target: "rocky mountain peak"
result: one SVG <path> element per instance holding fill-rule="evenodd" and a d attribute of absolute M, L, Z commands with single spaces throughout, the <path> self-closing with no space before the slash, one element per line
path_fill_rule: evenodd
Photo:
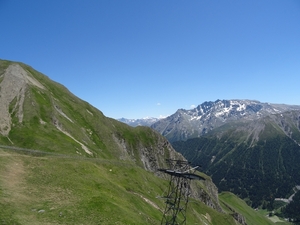
<path fill-rule="evenodd" d="M 215 117 L 226 119 L 234 119 L 242 117 L 246 119 L 256 119 L 268 114 L 282 113 L 288 109 L 300 109 L 300 106 L 290 106 L 277 104 L 263 103 L 258 101 L 252 100 L 217 100 L 214 102 L 205 102 L 200 105 L 194 109 L 186 112 L 191 116 L 191 119 L 201 119 L 202 116 L 206 116 Z"/>
<path fill-rule="evenodd" d="M 300 106 L 296 106 L 280 104 L 263 103 L 255 100 L 240 100 L 234 99 L 232 100 L 217 100 L 213 102 L 211 101 L 205 102 L 190 110 L 181 109 L 172 115 L 153 124 L 151 127 L 167 137 L 170 141 L 185 140 L 189 138 L 197 137 L 201 136 L 218 127 L 230 122 L 241 121 L 251 121 L 259 119 L 269 115 L 278 114 L 291 110 L 299 110 Z"/>

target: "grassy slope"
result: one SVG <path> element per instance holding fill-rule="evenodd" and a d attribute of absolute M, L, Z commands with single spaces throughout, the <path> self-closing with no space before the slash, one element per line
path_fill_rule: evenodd
<path fill-rule="evenodd" d="M 50 155 L 41 157 L 17 153 L 7 150 L 0 149 L 0 224 L 160 224 L 164 207 L 163 199 L 157 197 L 162 195 L 166 190 L 168 182 L 161 179 L 133 164 L 107 160 L 84 160 Z M 200 202 L 192 200 L 189 206 L 187 217 L 188 224 L 220 224 L 229 225 L 235 223 L 230 215 L 217 212 Z"/>
<path fill-rule="evenodd" d="M 263 225 L 269 225 L 274 224 L 267 216 L 266 218 L 266 214 L 262 215 L 260 212 L 256 211 L 250 207 L 242 200 L 233 194 L 229 192 L 221 192 L 223 193 L 219 194 L 219 199 L 222 206 L 229 213 L 231 212 L 229 208 L 225 205 L 227 205 L 232 208 L 237 212 L 243 215 L 245 218 L 248 225 L 258 225 L 256 224 Z M 279 221 L 275 223 L 278 224 L 283 224 L 281 225 L 287 224 L 285 225 L 291 224 L 283 221 Z"/>
<path fill-rule="evenodd" d="M 14 221 L 23 224 L 110 224 L 142 224 L 144 219 L 142 215 L 148 215 L 150 221 L 145 224 L 151 224 L 159 219 L 159 211 L 144 201 L 139 196 L 134 194 L 142 192 L 143 196 L 148 197 L 159 192 L 159 181 L 150 174 L 136 166 L 128 164 L 109 163 L 104 161 L 73 160 L 73 158 L 39 157 L 27 156 L 9 152 L 1 151 L 1 188 L 2 192 L 1 201 L 10 206 L 5 208 L 0 217 L 3 220 Z M 146 185 L 149 181 L 153 185 Z M 38 210 L 46 210 L 42 213 Z M 157 204 L 162 205 L 158 201 Z"/>

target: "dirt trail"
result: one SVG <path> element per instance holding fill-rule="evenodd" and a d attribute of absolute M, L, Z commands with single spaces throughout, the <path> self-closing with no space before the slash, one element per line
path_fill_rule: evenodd
<path fill-rule="evenodd" d="M 5 200 L 13 203 L 13 202 L 17 201 L 18 202 L 22 201 L 26 201 L 27 197 L 24 192 L 24 187 L 25 169 L 22 160 L 17 158 L 10 159 L 6 159 L 10 157 L 6 157 L 5 164 L 2 171 L 1 172 L 0 177 L 0 181 L 1 187 L 3 191 L 7 197 Z"/>

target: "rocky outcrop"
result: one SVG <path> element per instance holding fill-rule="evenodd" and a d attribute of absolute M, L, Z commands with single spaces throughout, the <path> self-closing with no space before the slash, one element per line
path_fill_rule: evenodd
<path fill-rule="evenodd" d="M 192 192 L 191 193 L 191 197 L 199 200 L 208 206 L 220 212 L 223 212 L 223 210 L 219 203 L 218 194 L 218 190 L 214 183 L 212 182 L 210 178 L 200 181 L 202 185 L 198 184 L 200 183 L 192 182 L 191 187 Z"/>
<path fill-rule="evenodd" d="M 243 225 L 247 225 L 245 217 L 237 212 L 227 204 L 223 202 L 224 204 L 232 213 L 229 214 L 240 224 Z"/>
<path fill-rule="evenodd" d="M 159 174 L 158 172 L 157 172 L 159 168 L 165 168 L 166 164 L 165 159 L 176 159 L 185 160 L 183 156 L 180 153 L 176 152 L 166 138 L 165 138 L 156 132 L 147 127 L 138 129 L 144 129 L 147 133 L 149 140 L 153 140 L 148 143 L 143 142 L 143 140 L 138 135 L 136 138 L 136 146 L 132 146 L 122 137 L 117 135 L 113 135 L 114 140 L 121 151 L 120 158 L 124 160 L 127 159 L 131 159 L 135 161 L 139 164 L 146 170 Z"/>
<path fill-rule="evenodd" d="M 36 86 L 42 89 L 45 87 L 32 77 L 28 75 L 28 73 L 18 64 L 10 64 L 1 76 L 0 91 L 0 132 L 3 136 L 7 136 L 11 129 L 11 114 L 16 114 L 20 123 L 23 121 L 23 105 L 25 97 L 25 91 L 28 84 Z"/>
<path fill-rule="evenodd" d="M 235 212 L 231 214 L 236 221 L 242 225 L 247 225 L 246 221 L 244 217 L 245 216 L 243 216 L 240 214 L 236 212 Z"/>
<path fill-rule="evenodd" d="M 0 111 L 0 132 L 3 136 L 7 136 L 11 129 L 11 113 L 16 113 L 21 123 L 23 119 L 23 106 L 25 94 L 26 84 L 26 78 L 27 74 L 25 70 L 17 64 L 13 64 L 8 67 L 3 75 L 2 81 L 0 85 L 0 106 L 1 104 Z M 10 105 L 15 99 L 15 103 L 10 113 Z"/>
<path fill-rule="evenodd" d="M 142 147 L 139 149 L 140 159 L 141 160 L 143 164 L 145 169 L 152 172 L 157 172 L 159 168 L 165 167 L 166 166 L 165 161 L 167 159 L 177 159 L 184 160 L 184 157 L 179 153 L 175 151 L 171 145 L 165 138 L 158 136 L 157 143 L 153 145 L 146 147 Z"/>

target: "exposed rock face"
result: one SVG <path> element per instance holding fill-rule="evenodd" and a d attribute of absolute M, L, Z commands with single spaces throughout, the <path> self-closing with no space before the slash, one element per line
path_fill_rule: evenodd
<path fill-rule="evenodd" d="M 208 206 L 220 212 L 224 212 L 223 211 L 219 203 L 218 194 L 218 190 L 214 183 L 209 179 L 205 179 L 207 180 L 202 181 L 206 190 L 205 190 L 198 185 L 194 183 L 191 184 L 192 194 L 191 192 L 191 197 L 197 199 L 198 199 Z"/>
<path fill-rule="evenodd" d="M 148 138 L 154 141 L 150 144 L 145 144 L 140 140 L 136 147 L 131 146 L 121 137 L 113 136 L 115 141 L 122 151 L 121 150 L 120 159 L 124 160 L 126 159 L 139 160 L 144 169 L 153 172 L 157 172 L 159 168 L 166 167 L 165 159 L 176 159 L 185 160 L 183 156 L 179 153 L 175 151 L 171 145 L 167 140 L 167 139 L 155 132 L 150 131 L 148 135 L 152 134 Z M 151 128 L 144 128 L 147 129 Z"/>
<path fill-rule="evenodd" d="M 238 213 L 227 204 L 224 203 L 228 209 L 233 213 L 229 214 L 240 224 L 243 225 L 247 225 L 246 220 L 244 216 Z"/>
<path fill-rule="evenodd" d="M 20 123 L 23 119 L 23 106 L 25 95 L 25 91 L 28 84 L 34 85 L 42 89 L 44 89 L 43 85 L 33 78 L 29 76 L 27 72 L 18 64 L 12 64 L 5 70 L 4 74 L 1 75 L 2 81 L 0 84 L 0 132 L 3 136 L 7 136 L 11 128 L 11 114 L 16 113 Z M 15 100 L 14 104 L 11 103 Z"/>
<path fill-rule="evenodd" d="M 167 158 L 184 160 L 184 158 L 181 154 L 176 152 L 171 145 L 165 138 L 161 137 L 158 136 L 158 141 L 156 145 L 147 147 L 140 148 L 140 157 L 145 169 L 152 172 L 155 172 L 165 164 L 164 160 Z"/>
<path fill-rule="evenodd" d="M 3 75 L 3 79 L 0 85 L 0 106 L 1 104 L 0 111 L 0 132 L 3 136 L 7 136 L 11 128 L 11 116 L 9 110 L 10 105 L 13 100 L 16 99 L 16 103 L 12 111 L 13 112 L 17 111 L 18 119 L 19 117 L 19 122 L 22 122 L 23 116 L 23 105 L 25 94 L 27 73 L 23 68 L 16 64 L 13 64 L 8 67 Z"/>
<path fill-rule="evenodd" d="M 231 214 L 237 222 L 238 222 L 242 225 L 247 225 L 246 221 L 244 217 L 245 216 L 243 216 L 240 214 L 236 212 L 232 213 L 234 214 Z"/>

